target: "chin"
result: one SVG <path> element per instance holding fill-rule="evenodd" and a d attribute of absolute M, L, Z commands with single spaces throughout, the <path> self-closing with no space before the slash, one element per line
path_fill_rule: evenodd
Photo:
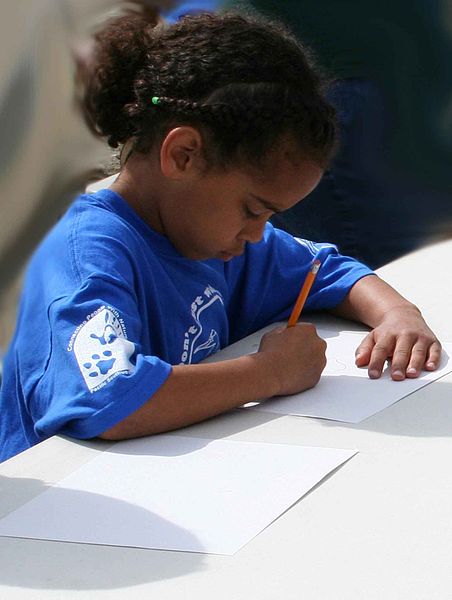
<path fill-rule="evenodd" d="M 224 251 L 222 251 L 218 253 L 217 258 L 226 262 L 227 262 L 236 257 L 237 255 L 230 252 Z"/>
<path fill-rule="evenodd" d="M 190 253 L 186 252 L 188 253 L 183 253 L 184 257 L 191 260 L 202 261 L 203 261 L 215 258 L 219 258 L 218 254 L 211 254 L 190 252 Z"/>

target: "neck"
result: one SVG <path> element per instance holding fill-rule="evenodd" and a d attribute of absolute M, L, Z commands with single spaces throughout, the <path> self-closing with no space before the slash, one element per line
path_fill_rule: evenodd
<path fill-rule="evenodd" d="M 132 154 L 127 162 L 123 167 L 119 175 L 110 188 L 121 196 L 125 200 L 144 222 L 150 226 L 153 230 L 161 234 L 165 235 L 164 227 L 161 219 L 160 208 L 162 184 L 162 176 L 159 170 L 150 156 L 145 156 Z"/>

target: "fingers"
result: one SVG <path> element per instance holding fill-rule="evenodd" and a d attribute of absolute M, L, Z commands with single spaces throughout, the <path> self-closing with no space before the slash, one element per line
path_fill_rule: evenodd
<path fill-rule="evenodd" d="M 441 345 L 438 340 L 433 341 L 429 338 L 421 337 L 414 341 L 403 339 L 397 344 L 392 361 L 391 374 L 393 379 L 398 380 L 402 380 L 406 377 L 411 378 L 415 378 L 419 376 L 423 369 L 430 371 L 437 369 L 440 363 L 441 355 Z"/>
<path fill-rule="evenodd" d="M 274 329 L 263 336 L 260 343 L 259 352 L 264 354 L 264 360 L 271 361 L 268 363 L 273 379 L 274 387 L 277 391 L 275 395 L 282 395 L 293 394 L 312 387 L 318 383 L 322 372 L 326 365 L 326 342 L 317 333 L 315 325 L 303 323 L 290 328 Z"/>
<path fill-rule="evenodd" d="M 376 379 L 380 377 L 382 373 L 388 358 L 391 358 L 395 344 L 395 338 L 389 336 L 377 341 L 374 346 L 372 352 L 368 365 L 368 374 L 370 379 Z"/>
<path fill-rule="evenodd" d="M 440 342 L 436 340 L 436 341 L 431 344 L 424 367 L 426 370 L 431 371 L 436 370 L 439 366 L 441 358 L 441 354 L 442 350 Z"/>
<path fill-rule="evenodd" d="M 426 344 L 412 335 L 402 335 L 397 341 L 392 359 L 391 370 L 391 376 L 393 380 L 400 381 L 407 377 L 414 378 L 419 375 L 426 358 Z"/>
<path fill-rule="evenodd" d="M 415 378 L 419 376 L 423 369 L 430 371 L 437 369 L 440 363 L 441 353 L 441 344 L 436 340 L 432 342 L 431 338 L 415 336 L 411 334 L 402 335 L 397 339 L 393 336 L 388 336 L 375 340 L 374 332 L 370 332 L 357 349 L 355 362 L 358 367 L 368 366 L 368 374 L 371 379 L 376 379 L 381 376 L 387 360 L 391 358 L 391 376 L 393 380 L 400 381 L 406 378 Z"/>
<path fill-rule="evenodd" d="M 435 355 L 435 359 L 430 359 L 428 344 L 418 340 L 413 346 L 410 359 L 405 371 L 408 378 L 414 378 L 418 377 L 427 362 L 437 365 L 429 367 L 429 370 L 433 370 L 437 367 L 439 363 L 440 351 Z"/>
<path fill-rule="evenodd" d="M 368 374 L 371 379 L 376 379 L 380 377 L 383 371 L 387 359 L 391 357 L 395 343 L 393 336 L 389 336 L 376 340 L 373 330 L 364 339 L 359 346 L 355 354 L 355 364 L 360 367 L 368 366 Z"/>
<path fill-rule="evenodd" d="M 370 360 L 371 355 L 375 344 L 374 337 L 374 332 L 372 331 L 366 336 L 358 347 L 355 353 L 355 363 L 358 367 L 362 367 L 368 365 Z"/>

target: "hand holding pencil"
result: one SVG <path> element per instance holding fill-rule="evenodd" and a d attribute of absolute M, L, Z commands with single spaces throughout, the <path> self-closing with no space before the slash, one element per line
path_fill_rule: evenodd
<path fill-rule="evenodd" d="M 300 323 L 293 327 L 280 326 L 268 332 L 262 337 L 259 348 L 258 359 L 265 362 L 265 375 L 271 378 L 274 384 L 272 395 L 287 395 L 297 393 L 311 388 L 317 384 L 326 365 L 326 342 L 317 333 L 315 325 L 311 323 Z"/>
<path fill-rule="evenodd" d="M 326 364 L 325 352 L 326 344 L 323 339 L 319 337 L 313 324 L 305 323 L 297 324 L 299 318 L 322 262 L 323 254 L 328 254 L 336 248 L 327 246 L 317 253 L 312 262 L 293 309 L 286 327 L 278 328 L 264 335 L 261 341 L 259 352 L 272 357 L 269 367 L 272 371 L 276 371 L 280 386 L 280 390 L 277 395 L 296 393 L 312 387 L 317 383 Z"/>

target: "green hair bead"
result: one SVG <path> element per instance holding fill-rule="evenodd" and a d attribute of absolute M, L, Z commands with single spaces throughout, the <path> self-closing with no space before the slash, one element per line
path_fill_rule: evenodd
<path fill-rule="evenodd" d="M 156 96 L 152 97 L 151 101 L 153 105 L 158 105 L 160 102 L 160 98 Z"/>

